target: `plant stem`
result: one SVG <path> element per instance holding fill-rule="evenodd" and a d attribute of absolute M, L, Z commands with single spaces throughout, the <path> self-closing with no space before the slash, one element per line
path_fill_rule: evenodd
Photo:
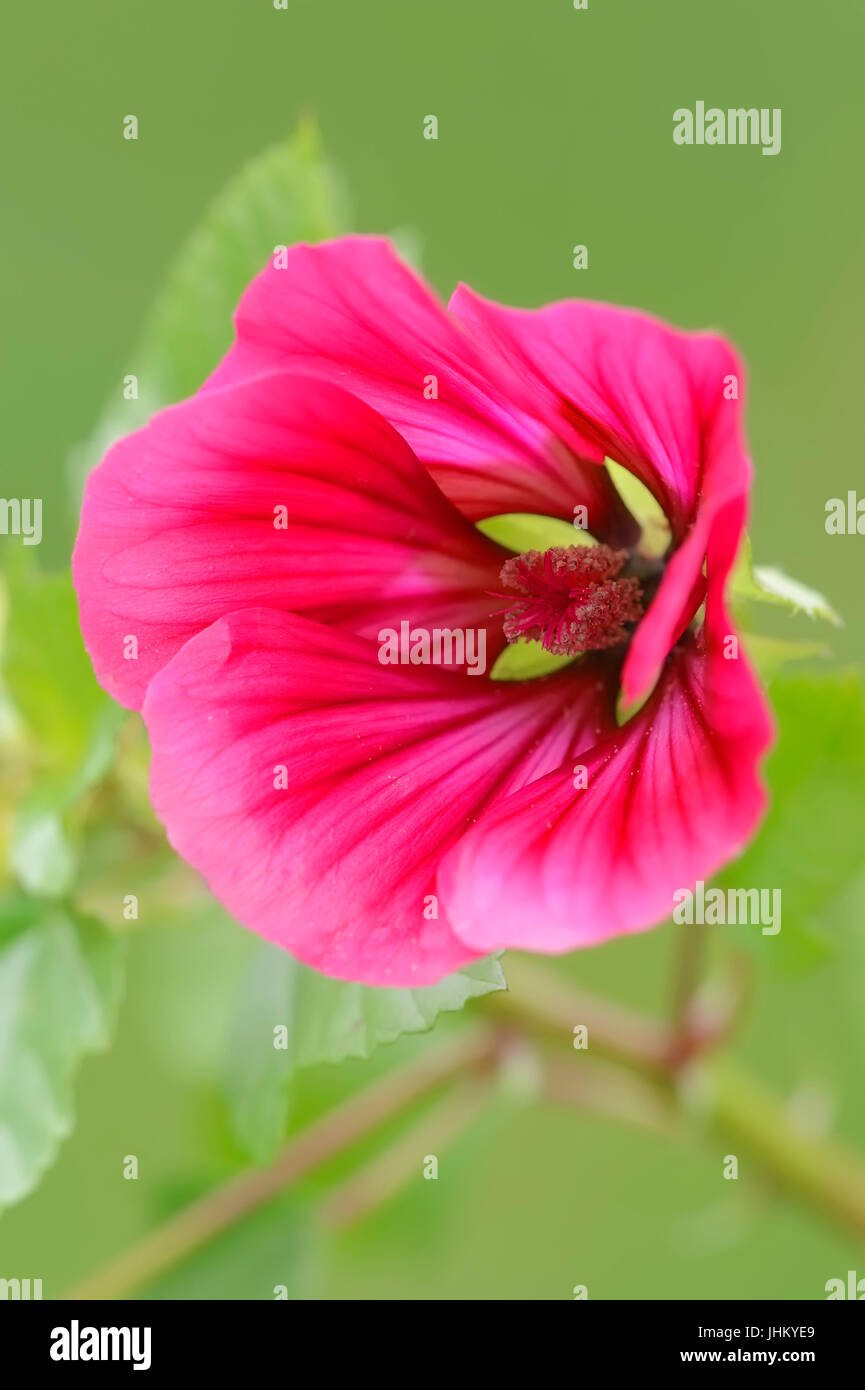
<path fill-rule="evenodd" d="M 681 1137 L 683 1127 L 681 1114 L 676 1107 L 674 1094 L 610 1062 L 592 1061 L 582 1055 L 577 1063 L 567 1057 L 546 1059 L 543 1075 L 543 1095 L 555 1103 L 639 1126 L 661 1134 Z"/>
<path fill-rule="evenodd" d="M 861 1159 L 835 1140 L 806 1134 L 791 1124 L 782 1102 L 770 1090 L 729 1061 L 706 1062 L 706 1084 L 701 1114 L 706 1127 L 741 1143 L 757 1159 L 763 1173 L 787 1192 L 832 1219 L 848 1237 L 865 1237 L 865 1171 Z M 672 1116 L 688 1117 L 675 1082 L 683 1062 L 697 1057 L 692 1039 L 686 1056 L 679 1050 L 675 1033 L 596 999 L 591 1000 L 541 967 L 515 962 L 508 967 L 509 982 L 521 990 L 520 1000 L 515 1002 L 522 1022 L 548 1035 L 552 1032 L 564 1047 L 573 1022 L 590 1020 L 590 1047 L 653 1081 L 662 1103 L 666 1097 Z M 554 1083 L 559 1099 L 567 1098 L 562 1075 Z M 582 1053 L 576 1053 L 572 1065 L 579 1067 Z M 654 1117 L 660 1120 L 663 1110 L 657 1110 Z"/>
<path fill-rule="evenodd" d="M 674 978 L 671 1016 L 673 1031 L 670 1065 L 678 1067 L 687 1056 L 692 1032 L 692 1016 L 696 995 L 699 987 L 707 943 L 706 927 L 702 924 L 683 926 L 683 934 L 679 942 L 678 958 Z"/>
<path fill-rule="evenodd" d="M 457 1036 L 395 1072 L 388 1074 L 290 1140 L 273 1164 L 241 1174 L 173 1218 L 68 1296 L 80 1299 L 115 1299 L 148 1283 L 296 1181 L 408 1107 L 454 1079 L 461 1083 L 405 1137 L 343 1184 L 324 1204 L 325 1219 L 338 1229 L 388 1199 L 415 1169 L 422 1148 L 442 1145 L 457 1134 L 474 1113 L 502 1047 L 501 1029 L 465 1027 Z M 491 1018 L 498 1014 L 525 1035 L 568 1050 L 545 1062 L 543 1094 L 550 1100 L 591 1108 L 671 1133 L 681 1133 L 693 1111 L 677 1082 L 685 1061 L 692 1061 L 725 1034 L 723 1028 L 689 1028 L 686 1048 L 680 1031 L 583 993 L 541 967 L 517 959 L 508 962 L 509 991 L 488 1002 Z M 744 1147 L 762 1173 L 795 1198 L 833 1220 L 848 1236 L 865 1237 L 865 1168 L 837 1141 L 803 1133 L 789 1119 L 782 1101 L 732 1063 L 717 1059 L 703 1063 L 700 1117 L 707 1128 Z M 598 1063 L 570 1047 L 576 1024 L 587 1025 L 591 1052 L 607 1062 Z M 677 996 L 689 1000 L 683 1015 L 693 1017 L 694 984 Z M 695 982 L 693 962 L 683 974 Z"/>
<path fill-rule="evenodd" d="M 459 1083 L 429 1110 L 392 1145 L 349 1178 L 324 1199 L 320 1209 L 325 1224 L 337 1229 L 350 1225 L 385 1203 L 421 1171 L 421 1162 L 433 1152 L 438 1159 L 446 1146 L 460 1135 L 477 1116 L 482 1101 L 489 1093 L 489 1078 L 481 1076 L 470 1076 Z"/>
<path fill-rule="evenodd" d="M 71 1299 L 117 1299 L 148 1283 L 296 1181 L 450 1079 L 472 1071 L 482 1071 L 495 1061 L 496 1038 L 492 1030 L 470 1028 L 395 1072 L 391 1072 L 321 1118 L 288 1142 L 273 1164 L 245 1172 L 194 1203 L 68 1294 Z"/>
<path fill-rule="evenodd" d="M 716 1130 L 735 1141 L 741 1140 L 748 1152 L 754 1155 L 766 1173 L 791 1195 L 833 1220 L 847 1234 L 865 1241 L 865 1172 L 860 1159 L 836 1140 L 806 1133 L 791 1123 L 783 1104 L 770 1090 L 732 1063 L 720 1060 L 713 1065 L 711 1075 L 711 1102 L 708 1119 Z"/>
<path fill-rule="evenodd" d="M 588 1029 L 589 1045 L 592 1052 L 658 1079 L 666 1076 L 670 1044 L 668 1030 L 660 1024 L 578 990 L 543 967 L 516 958 L 508 961 L 508 992 L 492 996 L 491 1007 L 506 1014 L 516 1022 L 534 1033 L 541 1032 L 550 1035 L 564 1045 L 572 1039 L 574 1027 L 583 1024 Z"/>

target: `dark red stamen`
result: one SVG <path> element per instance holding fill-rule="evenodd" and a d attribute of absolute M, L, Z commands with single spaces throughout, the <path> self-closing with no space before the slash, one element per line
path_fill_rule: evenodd
<path fill-rule="evenodd" d="M 543 552 L 532 550 L 506 560 L 499 576 L 507 589 L 516 590 L 520 597 L 503 594 L 511 603 L 504 616 L 504 632 L 509 642 L 534 638 L 555 655 L 571 655 L 614 647 L 629 637 L 624 625 L 642 617 L 641 584 L 636 577 L 617 578 L 628 559 L 628 552 L 600 545 L 555 547 Z"/>

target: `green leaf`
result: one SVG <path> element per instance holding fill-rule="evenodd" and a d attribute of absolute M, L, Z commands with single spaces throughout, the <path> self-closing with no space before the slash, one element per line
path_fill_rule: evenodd
<path fill-rule="evenodd" d="M 21 886 L 29 893 L 59 899 L 69 892 L 74 880 L 77 862 L 75 853 L 66 834 L 62 818 L 50 805 L 46 806 L 38 801 L 27 801 L 15 810 L 9 855 L 9 864 Z"/>
<path fill-rule="evenodd" d="M 111 761 L 114 738 L 124 714 L 98 686 L 81 638 L 76 598 L 70 574 L 44 574 L 32 567 L 17 566 L 8 574 L 9 604 L 3 661 L 3 677 L 14 705 L 21 718 L 40 770 L 54 782 L 55 801 L 77 795 L 101 776 Z"/>
<path fill-rule="evenodd" d="M 757 671 L 763 680 L 767 682 L 771 680 L 787 665 L 800 661 L 826 659 L 831 653 L 826 644 L 783 639 L 750 632 L 745 639 L 747 653 Z"/>
<path fill-rule="evenodd" d="M 764 826 L 745 854 L 720 877 L 722 887 L 781 889 L 781 930 L 775 935 L 763 935 L 759 926 L 742 926 L 743 938 L 766 958 L 791 971 L 804 968 L 832 954 L 833 941 L 820 924 L 827 922 L 827 911 L 862 869 L 862 826 L 865 821 L 865 695 L 859 673 L 826 676 L 783 676 L 770 687 L 781 732 L 767 768 L 771 802 Z"/>
<path fill-rule="evenodd" d="M 121 942 L 96 921 L 77 914 L 71 909 L 17 897 L 0 906 L 0 1208 L 21 1199 L 33 1189 L 75 1124 L 71 1082 L 84 1055 L 107 1047 L 121 987 Z"/>
<path fill-rule="evenodd" d="M 77 856 L 68 834 L 68 812 L 73 803 L 108 770 L 123 712 L 98 686 L 81 640 L 75 594 L 69 574 L 41 574 L 33 565 L 17 564 L 8 570 L 9 605 L 3 654 L 3 681 L 19 719 L 17 729 L 30 773 L 30 785 L 11 817 L 9 865 L 25 891 L 59 898 L 68 892 L 75 877 Z"/>
<path fill-rule="evenodd" d="M 124 400 L 119 381 L 115 399 L 106 409 L 91 440 L 73 455 L 72 468 L 80 483 L 114 440 L 139 427 L 159 408 L 192 395 L 213 370 L 233 340 L 233 315 L 244 288 L 264 267 L 277 246 L 316 241 L 339 235 L 347 228 L 347 203 L 342 187 L 322 157 L 318 135 L 311 122 L 303 122 L 292 137 L 266 151 L 241 170 L 221 192 L 177 258 L 147 320 L 136 351 L 130 354 L 128 372 L 138 377 L 138 400 Z"/>
<path fill-rule="evenodd" d="M 147 381 L 161 401 L 179 400 L 195 392 L 233 341 L 233 314 L 243 290 L 273 255 L 276 246 L 330 238 L 345 229 L 347 213 L 343 191 L 323 159 L 315 126 L 304 122 L 294 136 L 260 155 L 231 180 L 212 206 L 175 263 L 144 330 L 140 355 Z"/>
<path fill-rule="evenodd" d="M 399 226 L 390 230 L 388 238 L 401 259 L 419 274 L 422 274 L 423 246 L 423 236 L 419 229 L 413 226 Z"/>
<path fill-rule="evenodd" d="M 242 1146 L 260 1162 L 271 1157 L 284 1134 L 292 1076 L 297 1068 L 324 1062 L 336 1063 L 348 1058 L 368 1058 L 378 1046 L 393 1042 L 401 1035 L 429 1031 L 440 1013 L 462 1009 L 468 999 L 506 988 L 504 975 L 496 957 L 485 958 L 431 986 L 414 989 L 380 988 L 331 979 L 304 966 L 280 949 L 264 942 L 257 950 L 241 988 L 231 1043 L 226 1085 L 235 1131 Z M 285 1046 L 275 1046 L 277 1028 L 285 1031 Z"/>
<path fill-rule="evenodd" d="M 730 578 L 729 594 L 734 603 L 756 601 L 783 607 L 793 613 L 804 613 L 812 619 L 818 617 L 834 626 L 843 626 L 842 619 L 819 592 L 787 576 L 781 569 L 753 565 L 750 542 L 746 537 Z"/>

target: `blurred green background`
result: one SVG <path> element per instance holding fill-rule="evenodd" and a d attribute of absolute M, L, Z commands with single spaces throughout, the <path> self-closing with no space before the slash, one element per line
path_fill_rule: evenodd
<path fill-rule="evenodd" d="M 2 380 L 5 388 L 3 494 L 45 497 L 43 564 L 64 566 L 75 529 L 65 481 L 69 450 L 90 434 L 105 399 L 118 390 L 144 316 L 178 248 L 224 183 L 248 159 L 314 114 L 329 159 L 347 177 L 359 230 L 415 229 L 426 274 L 445 296 L 460 278 L 487 295 L 528 306 L 574 294 L 640 306 L 688 327 L 715 326 L 736 341 L 750 370 L 749 433 L 757 472 L 752 529 L 756 556 L 820 587 L 848 621 L 832 643 L 845 661 L 865 656 L 859 610 L 865 539 L 824 534 L 825 501 L 861 483 L 865 191 L 861 175 L 864 11 L 849 0 L 731 0 L 713 7 L 686 0 L 592 0 L 582 13 L 567 0 L 440 0 L 434 5 L 402 0 L 291 0 L 285 13 L 266 0 L 49 1 L 8 14 L 0 71 L 0 120 L 5 133 Z M 827 1279 L 856 1266 L 857 1250 L 825 1225 L 745 1176 L 738 1184 L 722 1182 L 718 1147 L 673 1144 L 599 1119 L 499 1099 L 447 1156 L 439 1183 L 420 1183 L 346 1235 L 325 1236 L 315 1227 L 315 1182 L 272 1216 L 273 1248 L 231 1254 L 230 1297 L 266 1297 L 271 1264 L 294 1294 L 330 1298 L 567 1298 L 578 1282 L 595 1298 L 819 1298 Z M 220 1095 L 228 1015 L 246 936 L 227 922 L 164 920 L 135 932 L 116 1048 L 85 1064 L 78 1084 L 79 1126 L 38 1192 L 0 1218 L 0 1275 L 40 1276 L 52 1297 L 239 1165 Z M 842 1135 L 864 1147 L 862 894 L 835 920 L 844 950 L 812 973 L 764 980 L 739 1046 L 757 1072 L 786 1093 L 803 1087 L 834 1112 Z M 594 988 L 657 1012 L 666 1008 L 674 937 L 670 928 L 575 957 L 560 968 Z M 701 98 L 709 105 L 783 108 L 783 151 L 773 159 L 754 148 L 676 148 L 671 113 Z M 386 1049 L 371 1062 L 305 1072 L 296 1101 L 295 1124 L 395 1059 Z M 139 1155 L 140 1180 L 121 1180 L 121 1157 Z M 127 112 L 140 118 L 138 142 L 120 138 Z M 587 244 L 590 268 L 575 272 L 570 249 Z M 438 116 L 439 141 L 422 139 L 423 117 Z M 395 1044 L 400 1055 L 424 1049 L 423 1037 Z"/>

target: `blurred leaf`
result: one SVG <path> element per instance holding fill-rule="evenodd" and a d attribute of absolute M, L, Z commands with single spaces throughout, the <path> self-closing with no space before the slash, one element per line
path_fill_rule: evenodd
<path fill-rule="evenodd" d="M 72 909 L 18 897 L 0 906 L 0 1208 L 29 1194 L 56 1155 L 60 1143 L 73 1129 L 72 1079 L 83 1055 L 106 1047 L 121 987 L 121 942 L 96 921 L 75 913 Z"/>
<path fill-rule="evenodd" d="M 746 537 L 730 578 L 730 598 L 735 603 L 742 600 L 759 601 L 784 607 L 795 613 L 803 613 L 812 618 L 818 617 L 835 626 L 843 626 L 841 618 L 822 595 L 817 591 L 788 576 L 780 569 L 753 565 L 750 542 Z"/>
<path fill-rule="evenodd" d="M 328 978 L 295 961 L 287 952 L 263 942 L 255 955 L 241 987 L 231 1045 L 226 1085 L 235 1131 L 241 1146 L 260 1162 L 270 1158 L 284 1135 L 289 1104 L 289 1087 L 295 1068 L 370 1056 L 376 1047 L 395 1041 L 400 1035 L 431 1030 L 439 1013 L 460 1010 L 468 1000 L 506 987 L 499 960 L 491 956 L 468 966 L 434 985 L 415 989 L 379 988 Z M 277 1038 L 276 1029 L 287 1030 Z"/>
<path fill-rule="evenodd" d="M 62 897 L 69 892 L 75 877 L 76 855 L 66 835 L 61 817 L 54 810 L 39 803 L 27 802 L 16 809 L 9 853 L 10 866 L 21 886 L 30 893 L 53 898 Z"/>
<path fill-rule="evenodd" d="M 395 1041 L 401 1034 L 425 1032 L 432 1028 L 440 1012 L 460 1011 L 468 1000 L 507 988 L 505 978 L 498 958 L 488 956 L 448 976 L 436 984 L 413 989 L 373 987 L 332 979 L 300 965 L 294 965 L 298 978 L 294 992 L 298 1065 L 309 1065 L 319 1062 L 338 1062 L 348 1057 L 368 1057 L 377 1046 Z"/>
<path fill-rule="evenodd" d="M 30 740 L 40 768 L 50 775 L 55 785 L 55 799 L 77 795 L 101 776 L 110 762 L 113 740 L 124 714 L 97 684 L 79 629 L 77 602 L 70 574 L 43 574 L 34 567 L 17 566 L 9 572 L 9 607 L 3 663 L 4 680 Z"/>
<path fill-rule="evenodd" d="M 862 870 L 862 826 L 865 821 L 865 693 L 858 673 L 779 678 L 770 687 L 780 729 L 779 740 L 767 767 L 772 804 L 763 827 L 748 851 L 719 878 L 723 887 L 781 889 L 781 931 L 764 937 L 759 927 L 741 927 L 743 937 L 765 957 L 788 969 L 803 969 L 832 953 L 833 942 L 818 925 L 826 910 Z"/>
<path fill-rule="evenodd" d="M 387 236 L 400 258 L 419 274 L 422 274 L 423 249 L 423 237 L 420 229 L 414 226 L 402 226 L 391 229 Z"/>
<path fill-rule="evenodd" d="M 753 633 L 747 633 L 745 639 L 747 652 L 755 668 L 763 680 L 767 682 L 773 679 L 785 666 L 800 661 L 816 659 L 823 660 L 831 654 L 826 644 L 785 639 Z"/>
<path fill-rule="evenodd" d="M 156 372 L 155 394 L 163 401 L 179 400 L 195 392 L 230 345 L 233 337 L 232 317 L 244 288 L 273 255 L 275 246 L 329 238 L 344 230 L 347 215 L 344 192 L 323 159 L 315 126 L 306 121 L 293 136 L 254 159 L 222 191 L 177 260 L 147 322 L 141 344 L 141 360 L 146 366 L 147 381 Z"/>
<path fill-rule="evenodd" d="M 8 581 L 9 606 L 3 654 L 3 679 L 17 714 L 29 763 L 29 787 L 12 813 L 8 857 L 10 868 L 26 891 L 57 898 L 68 892 L 75 877 L 76 854 L 67 834 L 66 813 L 73 802 L 106 772 L 124 713 L 98 686 L 81 639 L 75 594 L 69 574 L 42 574 L 32 563 L 9 566 Z"/>
<path fill-rule="evenodd" d="M 147 320 L 137 348 L 129 357 L 128 373 L 138 377 L 138 399 L 124 400 L 120 382 L 90 441 L 76 452 L 71 463 L 79 485 L 114 440 L 141 426 L 159 408 L 194 394 L 232 344 L 233 315 L 245 287 L 264 267 L 278 245 L 317 241 L 341 234 L 347 227 L 347 201 L 340 183 L 322 157 L 318 135 L 313 123 L 302 122 L 294 135 L 255 158 L 229 182 L 206 213 L 177 258 Z"/>

